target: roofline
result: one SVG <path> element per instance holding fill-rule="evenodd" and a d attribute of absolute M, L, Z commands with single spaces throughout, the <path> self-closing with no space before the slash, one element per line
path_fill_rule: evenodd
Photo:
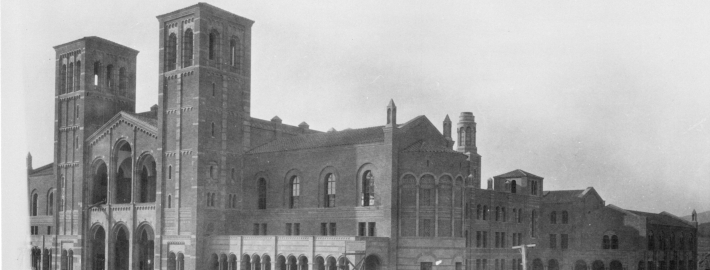
<path fill-rule="evenodd" d="M 124 45 L 117 43 L 113 41 L 109 40 L 96 36 L 86 36 L 81 38 L 61 44 L 52 47 L 56 50 L 60 47 L 73 43 L 75 43 L 81 41 L 85 41 L 90 39 L 94 39 L 102 41 L 100 42 L 105 42 L 115 46 L 118 46 L 129 50 L 138 55 L 139 51 Z"/>
<path fill-rule="evenodd" d="M 52 167 L 54 163 L 55 162 L 50 162 L 52 163 L 47 164 L 31 170 L 28 174 L 29 175 L 31 175 L 37 172 L 38 171 L 43 170 L 49 167 Z"/>
<path fill-rule="evenodd" d="M 695 227 L 696 225 L 694 222 L 690 221 L 688 221 L 670 213 L 665 211 L 662 211 L 662 212 L 658 214 L 668 216 L 670 217 L 683 222 L 690 226 Z"/>
<path fill-rule="evenodd" d="M 129 113 L 123 111 L 122 110 L 103 125 L 98 128 L 94 133 L 89 136 L 86 140 L 89 144 L 98 138 L 103 131 L 109 126 L 122 117 L 133 120 L 139 123 L 145 129 L 153 132 L 155 136 L 158 136 L 158 132 L 157 127 L 153 126 L 150 124 L 138 118 L 134 117 Z"/>
<path fill-rule="evenodd" d="M 254 23 L 254 21 L 244 17 L 237 15 L 232 12 L 223 9 L 204 2 L 197 2 L 199 3 L 180 9 L 176 10 L 160 15 L 156 16 L 157 19 L 162 20 L 162 19 L 171 15 L 178 14 L 187 10 L 202 6 L 214 9 L 230 14 L 235 17 L 241 20 L 244 20 L 250 23 L 249 27 L 250 26 Z"/>

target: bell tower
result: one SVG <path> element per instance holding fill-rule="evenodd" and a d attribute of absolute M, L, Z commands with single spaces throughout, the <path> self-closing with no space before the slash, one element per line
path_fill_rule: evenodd
<path fill-rule="evenodd" d="M 92 36 L 55 46 L 56 58 L 54 151 L 54 173 L 57 183 L 57 196 L 54 197 L 57 208 L 54 233 L 61 235 L 75 235 L 81 233 L 82 208 L 88 201 L 83 198 L 84 176 L 89 174 L 88 169 L 89 157 L 85 155 L 86 148 L 84 144 L 85 139 L 120 111 L 135 112 L 135 93 L 136 59 L 138 51 L 101 38 Z"/>
<path fill-rule="evenodd" d="M 481 178 L 480 172 L 481 162 L 481 156 L 477 153 L 476 140 L 476 124 L 474 116 L 471 112 L 462 112 L 459 117 L 459 120 L 457 124 L 457 128 L 458 142 L 457 151 L 464 153 L 469 157 L 470 173 L 472 179 L 472 183 L 474 187 L 480 188 Z"/>
<path fill-rule="evenodd" d="M 161 193 L 163 205 L 173 205 L 165 210 L 165 217 L 170 219 L 163 222 L 164 238 L 191 236 L 197 243 L 180 247 L 174 245 L 163 249 L 174 248 L 184 250 L 185 260 L 185 269 L 193 269 L 209 256 L 198 249 L 208 236 L 227 233 L 225 206 L 227 196 L 239 191 L 242 175 L 242 156 L 249 141 L 247 123 L 250 119 L 250 97 L 251 29 L 253 21 L 205 3 L 198 4 L 158 16 L 160 32 L 159 101 L 158 117 L 159 143 L 159 158 L 156 165 L 164 176 Z"/>

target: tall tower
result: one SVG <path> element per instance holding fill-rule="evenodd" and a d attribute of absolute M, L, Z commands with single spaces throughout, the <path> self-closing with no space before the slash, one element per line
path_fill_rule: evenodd
<path fill-rule="evenodd" d="M 470 173 L 472 177 L 472 185 L 475 187 L 480 187 L 480 178 L 481 156 L 477 153 L 476 140 L 476 124 L 474 116 L 471 112 L 461 112 L 457 126 L 458 142 L 457 151 L 464 153 L 469 157 Z"/>
<path fill-rule="evenodd" d="M 57 208 L 54 233 L 58 235 L 77 235 L 82 233 L 83 206 L 89 201 L 84 198 L 86 185 L 83 181 L 85 175 L 89 175 L 88 166 L 90 159 L 86 154 L 85 140 L 102 125 L 120 111 L 134 112 L 135 106 L 136 58 L 138 51 L 98 37 L 85 37 L 78 40 L 55 46 L 56 60 L 54 157 L 54 173 L 58 187 L 54 197 Z"/>
<path fill-rule="evenodd" d="M 250 120 L 250 79 L 251 27 L 254 22 L 205 3 L 198 4 L 156 17 L 160 25 L 159 117 L 159 159 L 156 165 L 162 170 L 163 180 L 161 195 L 164 205 L 169 198 L 172 208 L 164 211 L 162 234 L 166 240 L 190 235 L 196 242 L 190 245 L 167 245 L 162 248 L 162 255 L 185 253 L 185 269 L 196 269 L 199 260 L 207 260 L 210 255 L 200 253 L 206 238 L 212 235 L 225 234 L 228 222 L 224 208 L 228 194 L 238 192 L 242 176 L 242 155 L 248 142 L 246 122 Z"/>

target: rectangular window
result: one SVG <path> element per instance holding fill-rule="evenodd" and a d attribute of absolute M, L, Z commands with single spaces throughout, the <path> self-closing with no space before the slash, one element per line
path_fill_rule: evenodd
<path fill-rule="evenodd" d="M 292 235 L 292 223 L 286 223 L 285 234 L 286 235 Z"/>
<path fill-rule="evenodd" d="M 329 235 L 333 236 L 336 235 L 336 223 L 329 223 L 330 227 L 329 225 Z"/>
<path fill-rule="evenodd" d="M 556 234 L 550 234 L 549 236 L 550 238 L 549 237 L 550 244 L 549 242 L 550 249 L 556 249 L 556 242 L 557 244 L 556 238 Z"/>
<path fill-rule="evenodd" d="M 483 238 L 482 243 L 484 248 L 488 247 L 487 246 L 487 231 L 483 231 L 482 234 Z"/>
<path fill-rule="evenodd" d="M 567 249 L 569 244 L 569 239 L 568 234 L 561 234 L 561 244 L 560 242 L 561 249 Z"/>
<path fill-rule="evenodd" d="M 366 222 L 359 222 L 358 225 L 358 236 L 366 236 Z"/>
<path fill-rule="evenodd" d="M 267 223 L 263 223 L 262 225 L 261 223 L 261 234 L 264 235 L 268 235 L 267 228 Z"/>
<path fill-rule="evenodd" d="M 431 219 L 423 219 L 421 220 L 420 237 L 430 237 L 432 236 L 431 229 Z"/>
<path fill-rule="evenodd" d="M 500 234 L 499 232 L 495 232 L 495 246 L 493 247 L 497 248 L 500 248 Z M 497 270 L 497 267 L 496 268 Z"/>
<path fill-rule="evenodd" d="M 432 265 L 434 265 L 430 262 L 421 262 L 420 265 L 420 270 L 432 270 Z"/>
<path fill-rule="evenodd" d="M 505 232 L 501 232 L 501 246 L 499 247 L 504 248 L 506 247 L 506 234 Z"/>
<path fill-rule="evenodd" d="M 368 225 L 368 236 L 374 237 L 375 235 L 376 237 L 376 223 L 374 222 L 369 222 Z"/>
<path fill-rule="evenodd" d="M 321 223 L 321 235 L 324 236 L 328 235 L 327 232 L 327 223 Z"/>
<path fill-rule="evenodd" d="M 481 259 L 476 259 L 476 270 L 480 270 L 482 269 L 481 264 Z"/>
<path fill-rule="evenodd" d="M 51 232 L 52 226 L 47 226 L 47 235 L 51 235 L 52 233 Z"/>
<path fill-rule="evenodd" d="M 254 224 L 253 225 L 253 235 L 259 235 L 260 224 L 256 223 Z"/>
<path fill-rule="evenodd" d="M 293 235 L 300 235 L 300 223 L 294 223 L 293 226 Z"/>

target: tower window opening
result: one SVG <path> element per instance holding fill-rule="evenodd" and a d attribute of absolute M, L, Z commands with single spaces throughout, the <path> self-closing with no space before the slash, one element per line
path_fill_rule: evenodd
<path fill-rule="evenodd" d="M 465 136 L 465 145 L 468 146 L 472 146 L 472 132 L 471 127 L 466 127 Z"/>
<path fill-rule="evenodd" d="M 101 64 L 99 61 L 95 61 L 97 62 L 94 62 L 94 69 L 93 74 L 94 72 L 94 78 L 93 82 L 94 86 L 98 86 L 100 73 L 100 68 Z"/>
<path fill-rule="evenodd" d="M 70 63 L 68 68 L 67 71 L 67 92 L 72 92 L 74 89 L 74 64 L 72 63 Z"/>
<path fill-rule="evenodd" d="M 128 81 L 125 67 L 121 67 L 119 70 L 119 93 L 124 94 L 127 88 Z"/>
<path fill-rule="evenodd" d="M 373 206 L 375 203 L 375 188 L 374 177 L 371 171 L 367 170 L 363 175 L 362 186 L 362 200 L 361 202 L 362 206 Z"/>
<path fill-rule="evenodd" d="M 176 68 L 177 54 L 177 38 L 175 34 L 176 33 L 171 33 L 168 38 L 166 45 L 165 52 L 166 54 L 165 59 L 166 67 L 167 71 L 175 70 Z"/>
<path fill-rule="evenodd" d="M 215 57 L 215 52 L 217 40 L 217 32 L 213 30 L 209 35 L 208 46 L 208 54 L 209 60 L 213 60 Z"/>
<path fill-rule="evenodd" d="M 75 75 L 73 79 L 75 80 L 74 85 L 75 89 L 78 91 L 81 85 L 80 83 L 81 81 L 81 61 L 77 61 L 75 66 L 76 72 L 75 70 Z"/>
<path fill-rule="evenodd" d="M 60 94 L 62 94 L 66 93 L 66 78 L 67 68 L 66 64 L 64 64 L 60 67 L 59 84 Z"/>
<path fill-rule="evenodd" d="M 239 68 L 241 64 L 240 58 L 241 54 L 238 40 L 235 36 L 230 39 L 230 64 L 235 67 Z"/>
<path fill-rule="evenodd" d="M 112 77 L 113 69 L 113 65 L 108 65 L 106 68 L 106 86 L 109 88 L 113 88 L 114 86 L 113 80 Z"/>
<path fill-rule="evenodd" d="M 183 35 L 183 56 L 182 54 L 183 60 L 183 67 L 187 67 L 192 65 L 193 51 L 193 30 L 188 28 Z"/>

